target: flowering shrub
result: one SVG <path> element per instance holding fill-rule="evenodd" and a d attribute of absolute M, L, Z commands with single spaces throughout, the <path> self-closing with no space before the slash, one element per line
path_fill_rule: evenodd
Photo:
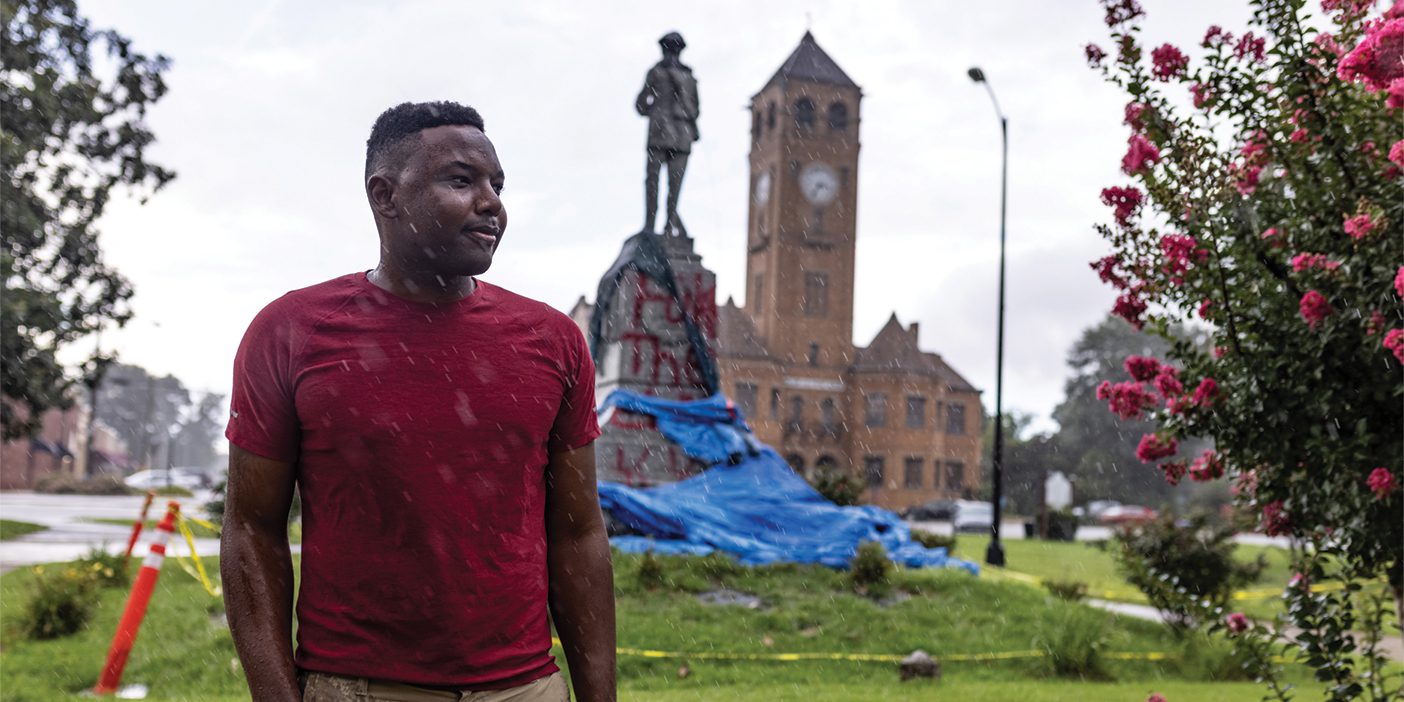
<path fill-rule="evenodd" d="M 1144 12 L 1134 0 L 1102 0 L 1114 50 L 1087 47 L 1088 60 L 1128 96 L 1124 120 L 1131 133 L 1121 170 L 1128 178 L 1101 191 L 1112 221 L 1098 228 L 1113 250 L 1091 266 L 1118 294 L 1113 313 L 1174 343 L 1169 360 L 1127 361 L 1129 380 L 1109 379 L 1097 393 L 1119 417 L 1150 417 L 1160 425 L 1136 453 L 1172 481 L 1231 478 L 1238 506 L 1258 516 L 1261 531 L 1302 541 L 1297 569 L 1305 582 L 1349 588 L 1356 596 L 1330 595 L 1311 588 L 1288 588 L 1285 595 L 1298 646 L 1337 700 L 1368 693 L 1376 699 L 1397 699 L 1377 672 L 1374 642 L 1385 624 L 1363 613 L 1382 579 L 1401 613 L 1404 609 L 1404 492 L 1400 490 L 1404 437 L 1404 177 L 1404 1 L 1378 13 L 1373 0 L 1321 0 L 1319 11 L 1302 0 L 1256 0 L 1249 33 L 1210 27 L 1196 49 L 1167 43 L 1146 53 L 1138 40 Z M 1195 458 L 1174 455 L 1175 440 L 1193 436 L 1212 437 L 1216 449 Z M 1206 326 L 1206 343 L 1174 339 L 1170 325 L 1196 319 Z M 1251 627 L 1234 640 L 1257 640 Z"/>

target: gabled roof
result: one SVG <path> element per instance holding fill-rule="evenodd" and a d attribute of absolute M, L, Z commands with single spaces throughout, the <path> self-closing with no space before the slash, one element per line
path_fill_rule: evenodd
<path fill-rule="evenodd" d="M 716 352 L 718 356 L 734 358 L 746 357 L 767 359 L 772 356 L 761 340 L 752 320 L 745 311 L 736 306 L 733 299 L 729 298 L 725 304 L 718 306 L 717 345 Z"/>
<path fill-rule="evenodd" d="M 803 81 L 857 88 L 858 86 L 817 43 L 811 33 L 806 31 L 799 45 L 766 84 L 763 90 L 778 82 L 782 84 L 792 81 Z"/>
<path fill-rule="evenodd" d="M 929 376 L 936 377 L 952 391 L 980 392 L 942 360 L 938 354 L 923 352 L 918 345 L 916 324 L 904 329 L 894 313 L 866 348 L 858 348 L 852 370 L 859 372 L 880 372 Z"/>

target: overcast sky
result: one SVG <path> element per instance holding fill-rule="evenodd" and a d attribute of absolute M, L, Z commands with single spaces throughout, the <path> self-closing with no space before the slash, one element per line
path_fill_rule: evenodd
<path fill-rule="evenodd" d="M 645 124 L 632 105 L 664 32 L 678 30 L 689 44 L 682 56 L 700 81 L 702 139 L 692 154 L 680 208 L 705 264 L 717 273 L 718 301 L 743 300 L 750 100 L 795 47 L 806 29 L 863 89 L 854 338 L 865 345 L 894 311 L 903 323 L 920 322 L 922 347 L 940 353 L 993 403 L 999 208 L 999 128 L 989 98 L 965 74 L 972 64 L 984 68 L 1010 121 L 1010 150 L 1005 407 L 1046 417 L 1062 397 L 1066 353 L 1080 332 L 1107 313 L 1114 297 L 1086 266 L 1108 250 L 1091 227 L 1107 217 L 1098 197 L 1101 187 L 1127 181 L 1118 171 L 1128 132 L 1121 124 L 1123 98 L 1085 65 L 1082 48 L 1088 40 L 1109 43 L 1096 0 L 1020 0 L 1016 2 L 471 2 L 203 3 L 131 1 L 79 3 L 97 27 L 116 27 L 143 51 L 171 56 L 170 92 L 149 114 L 158 141 L 150 156 L 179 176 L 145 205 L 118 198 L 100 225 L 107 259 L 134 283 L 136 319 L 101 343 L 154 372 L 175 374 L 194 389 L 228 392 L 233 354 L 247 324 L 260 307 L 289 290 L 374 266 L 378 247 L 361 180 L 365 137 L 379 111 L 404 100 L 452 99 L 479 108 L 508 175 L 504 201 L 512 219 L 495 263 L 484 279 L 566 310 L 596 283 L 641 219 Z M 1142 0 L 1149 14 L 1144 41 L 1195 47 L 1209 23 L 1239 30 L 1247 16 L 1246 2 Z"/>

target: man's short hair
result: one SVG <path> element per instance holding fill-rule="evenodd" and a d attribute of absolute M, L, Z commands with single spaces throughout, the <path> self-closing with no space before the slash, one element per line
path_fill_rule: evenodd
<path fill-rule="evenodd" d="M 391 156 L 407 140 L 413 137 L 423 130 L 440 126 L 471 126 L 485 132 L 483 118 L 474 108 L 449 101 L 435 101 L 419 103 L 401 103 L 381 113 L 374 124 L 367 142 L 365 173 L 367 178 Z"/>

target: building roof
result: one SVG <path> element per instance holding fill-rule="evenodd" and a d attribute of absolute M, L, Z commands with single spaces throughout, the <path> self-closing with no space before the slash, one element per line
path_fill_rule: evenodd
<path fill-rule="evenodd" d="M 766 84 L 763 90 L 777 83 L 783 84 L 792 81 L 803 81 L 857 88 L 858 86 L 817 43 L 811 33 L 806 31 L 799 45 Z"/>
<path fill-rule="evenodd" d="M 757 330 L 749 315 L 735 304 L 734 299 L 728 298 L 725 304 L 718 306 L 717 343 L 716 354 L 721 357 L 738 358 L 758 358 L 767 359 L 772 356 L 760 338 Z"/>
<path fill-rule="evenodd" d="M 857 348 L 852 370 L 859 372 L 880 372 L 929 376 L 936 377 L 952 391 L 979 392 L 935 353 L 922 352 L 918 344 L 918 326 L 914 323 L 909 327 L 903 328 L 894 313 L 868 346 Z"/>

